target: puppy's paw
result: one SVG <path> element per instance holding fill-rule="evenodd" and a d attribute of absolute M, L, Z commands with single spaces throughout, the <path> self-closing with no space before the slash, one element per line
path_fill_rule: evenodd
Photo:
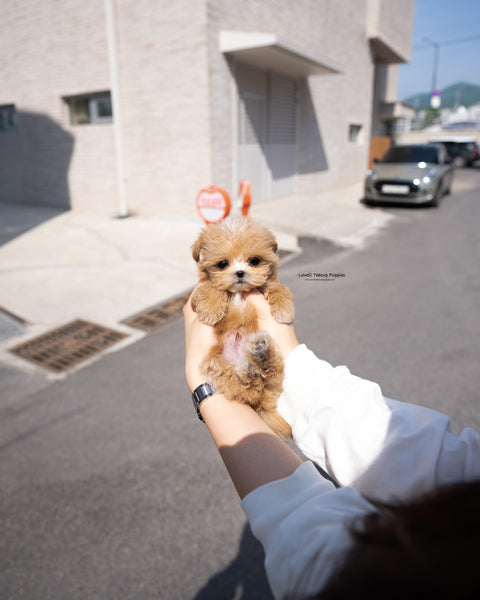
<path fill-rule="evenodd" d="M 270 305 L 272 314 L 276 321 L 280 323 L 291 324 L 294 319 L 294 303 L 293 296 L 287 287 L 278 283 L 274 283 L 267 287 L 264 293 L 265 296 Z"/>
<path fill-rule="evenodd" d="M 256 381 L 255 385 L 263 385 L 262 380 L 262 372 L 259 364 L 252 360 L 251 361 L 251 357 L 245 357 L 240 361 L 239 361 L 235 367 L 235 371 L 239 379 L 242 383 L 242 385 L 248 388 L 252 388 L 253 382 Z"/>
<path fill-rule="evenodd" d="M 253 359 L 256 363 L 261 363 L 268 359 L 270 352 L 270 345 L 269 341 L 265 332 L 257 332 L 250 337 L 249 343 L 249 347 L 251 355 Z"/>
<path fill-rule="evenodd" d="M 191 301 L 192 309 L 196 312 L 198 317 L 201 322 L 212 326 L 219 322 L 225 315 L 228 303 L 226 294 L 220 293 L 208 284 L 204 284 L 196 290 L 192 297 Z"/>
<path fill-rule="evenodd" d="M 219 311 L 216 313 L 212 311 L 208 310 L 204 310 L 203 307 L 198 307 L 196 313 L 197 311 L 198 319 L 203 323 L 212 326 L 219 322 L 224 315 L 224 313 Z"/>
<path fill-rule="evenodd" d="M 237 364 L 236 371 L 239 377 L 243 380 L 247 381 L 252 378 L 262 378 L 264 374 L 264 370 L 271 353 L 270 344 L 266 332 L 257 332 L 250 335 L 246 341 L 244 349 L 243 355 Z"/>
<path fill-rule="evenodd" d="M 273 316 L 277 322 L 285 324 L 291 324 L 294 320 L 294 308 L 293 303 L 278 303 L 271 308 Z"/>

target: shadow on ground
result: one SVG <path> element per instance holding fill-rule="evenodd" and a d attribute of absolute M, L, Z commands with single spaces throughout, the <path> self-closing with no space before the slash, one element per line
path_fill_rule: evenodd
<path fill-rule="evenodd" d="M 239 552 L 232 562 L 222 571 L 214 575 L 196 595 L 194 600 L 273 600 L 263 564 L 264 560 L 264 552 L 261 545 L 252 534 L 249 525 L 246 525 L 243 531 L 239 547 Z"/>
<path fill-rule="evenodd" d="M 1 246 L 32 229 L 70 209 L 64 209 L 55 207 L 19 205 L 0 203 L 0 246 Z"/>

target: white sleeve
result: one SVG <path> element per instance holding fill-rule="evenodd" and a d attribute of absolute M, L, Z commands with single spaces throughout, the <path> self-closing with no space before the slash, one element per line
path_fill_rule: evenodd
<path fill-rule="evenodd" d="M 384 398 L 377 384 L 352 375 L 345 366 L 334 367 L 318 358 L 302 344 L 287 357 L 283 391 L 278 403 L 278 410 L 292 427 L 294 441 L 304 454 L 323 468 L 342 485 L 350 485 L 363 494 L 382 501 L 404 500 L 443 485 L 480 478 L 480 435 L 467 427 L 458 437 L 452 433 L 449 418 L 433 410 Z"/>
<path fill-rule="evenodd" d="M 304 463 L 289 477 L 261 486 L 243 498 L 242 506 L 247 515 L 253 532 L 263 545 L 265 552 L 265 569 L 275 599 L 297 599 L 310 597 L 318 593 L 328 581 L 338 565 L 342 563 L 352 543 L 346 527 L 351 519 L 375 510 L 361 495 L 352 488 L 337 489 L 320 475 L 312 463 L 308 461 Z"/>

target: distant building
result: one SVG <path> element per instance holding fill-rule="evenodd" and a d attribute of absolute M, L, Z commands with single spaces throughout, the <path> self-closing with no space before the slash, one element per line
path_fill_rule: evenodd
<path fill-rule="evenodd" d="M 194 217 L 194 200 L 200 188 L 213 183 L 226 188 L 235 197 L 240 179 L 247 178 L 252 182 L 254 203 L 290 195 L 331 190 L 357 182 L 365 175 L 372 137 L 392 136 L 395 121 L 404 117 L 401 104 L 396 102 L 396 65 L 410 58 L 414 0 L 403 0 L 400 11 L 396 0 L 249 0 L 82 0 L 18 0 L 3 5 L 0 44 L 0 202 L 47 204 L 113 215 L 125 209 L 140 214 L 169 214 L 184 218 Z"/>

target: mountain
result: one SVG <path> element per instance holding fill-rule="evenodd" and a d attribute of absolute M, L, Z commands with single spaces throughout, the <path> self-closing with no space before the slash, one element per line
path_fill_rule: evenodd
<path fill-rule="evenodd" d="M 451 85 L 441 91 L 441 108 L 454 108 L 455 106 L 462 105 L 467 107 L 480 102 L 480 86 L 463 82 Z M 431 92 L 426 92 L 413 95 L 403 100 L 404 102 L 413 105 L 416 110 L 429 109 Z"/>

